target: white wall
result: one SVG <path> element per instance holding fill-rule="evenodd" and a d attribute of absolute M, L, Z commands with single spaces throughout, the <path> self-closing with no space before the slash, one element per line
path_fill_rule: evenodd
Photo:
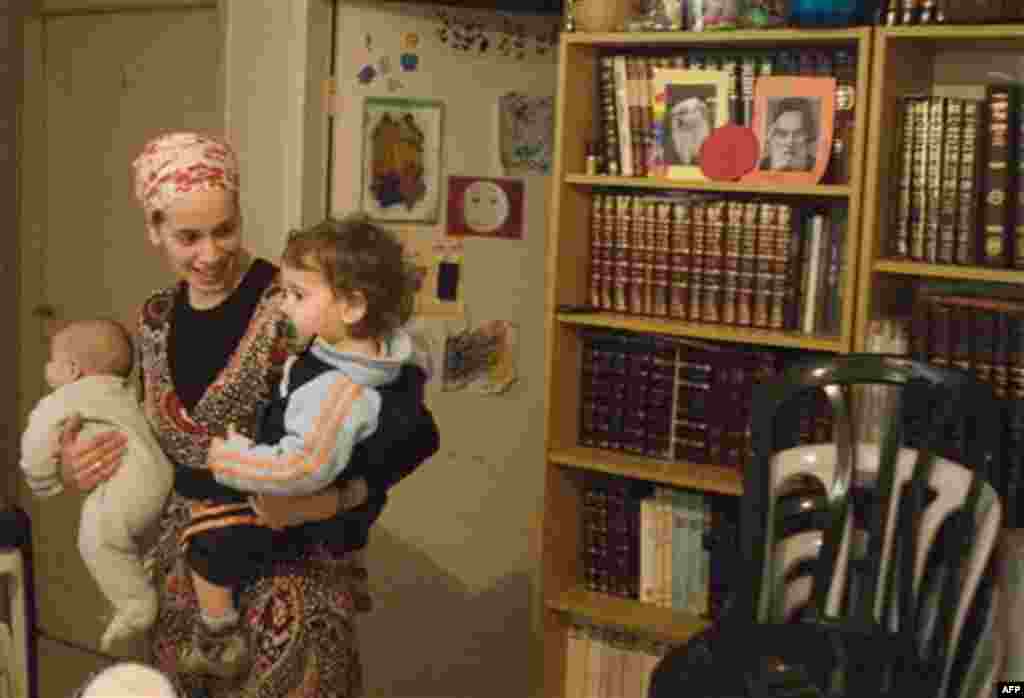
<path fill-rule="evenodd" d="M 440 392 L 436 380 L 428 396 L 441 430 L 442 452 L 397 487 L 372 536 L 369 550 L 370 578 L 378 607 L 361 622 L 368 695 L 419 698 L 429 696 L 522 697 L 535 692 L 541 667 L 535 623 L 539 616 L 537 524 L 542 495 L 543 451 L 543 296 L 549 176 L 525 176 L 526 229 L 523 241 L 466 238 L 461 290 L 471 325 L 494 319 L 515 321 L 519 328 L 519 382 L 502 396 L 483 396 L 468 392 Z M 333 213 L 342 214 L 359 208 L 362 100 L 369 95 L 443 100 L 443 173 L 499 177 L 495 120 L 496 99 L 507 90 L 554 96 L 557 51 L 553 47 L 538 55 L 533 37 L 553 27 L 556 19 L 509 15 L 507 19 L 527 25 L 525 58 L 503 55 L 498 42 L 504 26 L 501 16 L 489 11 L 456 11 L 463 20 L 481 22 L 489 39 L 487 50 L 459 51 L 440 41 L 437 11 L 455 12 L 451 7 L 362 1 L 340 1 L 337 40 L 338 113 L 334 126 Z M 419 70 L 402 73 L 397 66 L 406 33 L 418 35 Z M 381 56 L 388 55 L 393 73 L 362 86 L 355 77 L 365 63 L 378 63 Z M 446 191 L 443 187 L 439 224 L 401 226 L 402 235 L 423 239 L 444 230 Z M 386 77 L 398 77 L 404 87 L 390 92 Z M 427 326 L 439 334 L 443 322 L 431 321 Z M 366 50 L 366 34 L 372 37 L 372 50 Z"/>
<path fill-rule="evenodd" d="M 242 206 L 247 241 L 253 252 L 275 261 L 279 257 L 288 230 L 321 219 L 326 211 L 327 116 L 322 107 L 322 86 L 329 73 L 330 54 L 331 0 L 219 0 L 225 35 L 224 72 L 224 107 L 226 132 L 238 151 L 244 179 Z"/>

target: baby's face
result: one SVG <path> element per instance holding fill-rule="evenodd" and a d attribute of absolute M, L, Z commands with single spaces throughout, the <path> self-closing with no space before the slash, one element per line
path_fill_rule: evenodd
<path fill-rule="evenodd" d="M 55 389 L 72 382 L 77 379 L 79 371 L 77 363 L 62 338 L 60 333 L 51 340 L 50 359 L 45 368 L 45 378 L 50 388 Z"/>

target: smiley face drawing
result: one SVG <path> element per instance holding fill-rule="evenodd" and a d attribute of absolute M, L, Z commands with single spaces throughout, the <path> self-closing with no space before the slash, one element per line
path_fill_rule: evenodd
<path fill-rule="evenodd" d="M 464 220 L 467 227 L 479 234 L 492 234 L 499 230 L 505 223 L 509 216 L 511 208 L 508 196 L 504 190 L 497 184 L 493 182 L 477 180 L 469 184 L 464 191 L 462 202 Z"/>

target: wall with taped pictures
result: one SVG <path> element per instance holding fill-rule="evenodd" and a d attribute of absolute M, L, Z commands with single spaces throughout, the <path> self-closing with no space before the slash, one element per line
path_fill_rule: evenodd
<path fill-rule="evenodd" d="M 325 97 L 333 114 L 332 213 L 361 211 L 398 232 L 424 270 L 416 325 L 430 345 L 436 369 L 427 398 L 441 429 L 441 452 L 395 489 L 369 546 L 368 561 L 376 608 L 360 620 L 368 696 L 522 696 L 536 694 L 540 674 L 538 529 L 543 469 L 543 288 L 552 122 L 556 81 L 558 18 L 419 4 L 359 2 L 339 2 L 335 91 Z"/>

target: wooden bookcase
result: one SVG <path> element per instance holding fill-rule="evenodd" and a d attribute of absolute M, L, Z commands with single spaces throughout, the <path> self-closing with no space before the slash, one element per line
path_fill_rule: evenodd
<path fill-rule="evenodd" d="M 861 351 L 866 347 L 868 324 L 874 318 L 907 316 L 917 287 L 923 280 L 933 279 L 1024 284 L 1024 270 L 927 263 L 884 258 L 894 202 L 893 178 L 897 176 L 896 153 L 899 147 L 900 130 L 890 127 L 898 122 L 899 96 L 916 92 L 925 92 L 937 83 L 960 84 L 994 82 L 993 72 L 1003 72 L 1016 77 L 1024 65 L 1024 25 L 1004 25 L 875 27 L 870 105 L 870 125 L 865 164 L 862 243 L 858 282 L 854 348 Z"/>
<path fill-rule="evenodd" d="M 738 469 L 710 464 L 671 462 L 579 446 L 581 328 L 596 327 L 767 346 L 844 353 L 853 350 L 855 294 L 862 225 L 863 167 L 867 130 L 872 28 L 868 27 L 839 30 L 775 30 L 708 33 L 568 33 L 561 36 L 555 148 L 547 262 L 546 325 L 546 443 L 544 520 L 542 549 L 544 614 L 544 697 L 562 696 L 565 683 L 566 655 L 570 619 L 577 617 L 646 634 L 677 644 L 705 627 L 706 621 L 682 612 L 586 591 L 581 560 L 582 490 L 587 473 L 603 473 L 636 480 L 729 495 L 742 493 L 742 478 Z M 585 140 L 597 137 L 596 106 L 599 55 L 606 50 L 726 47 L 738 50 L 795 48 L 831 46 L 855 49 L 858 56 L 854 132 L 849 183 L 841 185 L 780 186 L 585 175 Z M 751 192 L 794 200 L 809 199 L 846 202 L 848 225 L 844 241 L 841 287 L 842 303 L 839 335 L 820 336 L 611 313 L 559 313 L 558 306 L 586 304 L 588 297 L 591 198 L 595 187 L 677 189 L 711 192 Z"/>

